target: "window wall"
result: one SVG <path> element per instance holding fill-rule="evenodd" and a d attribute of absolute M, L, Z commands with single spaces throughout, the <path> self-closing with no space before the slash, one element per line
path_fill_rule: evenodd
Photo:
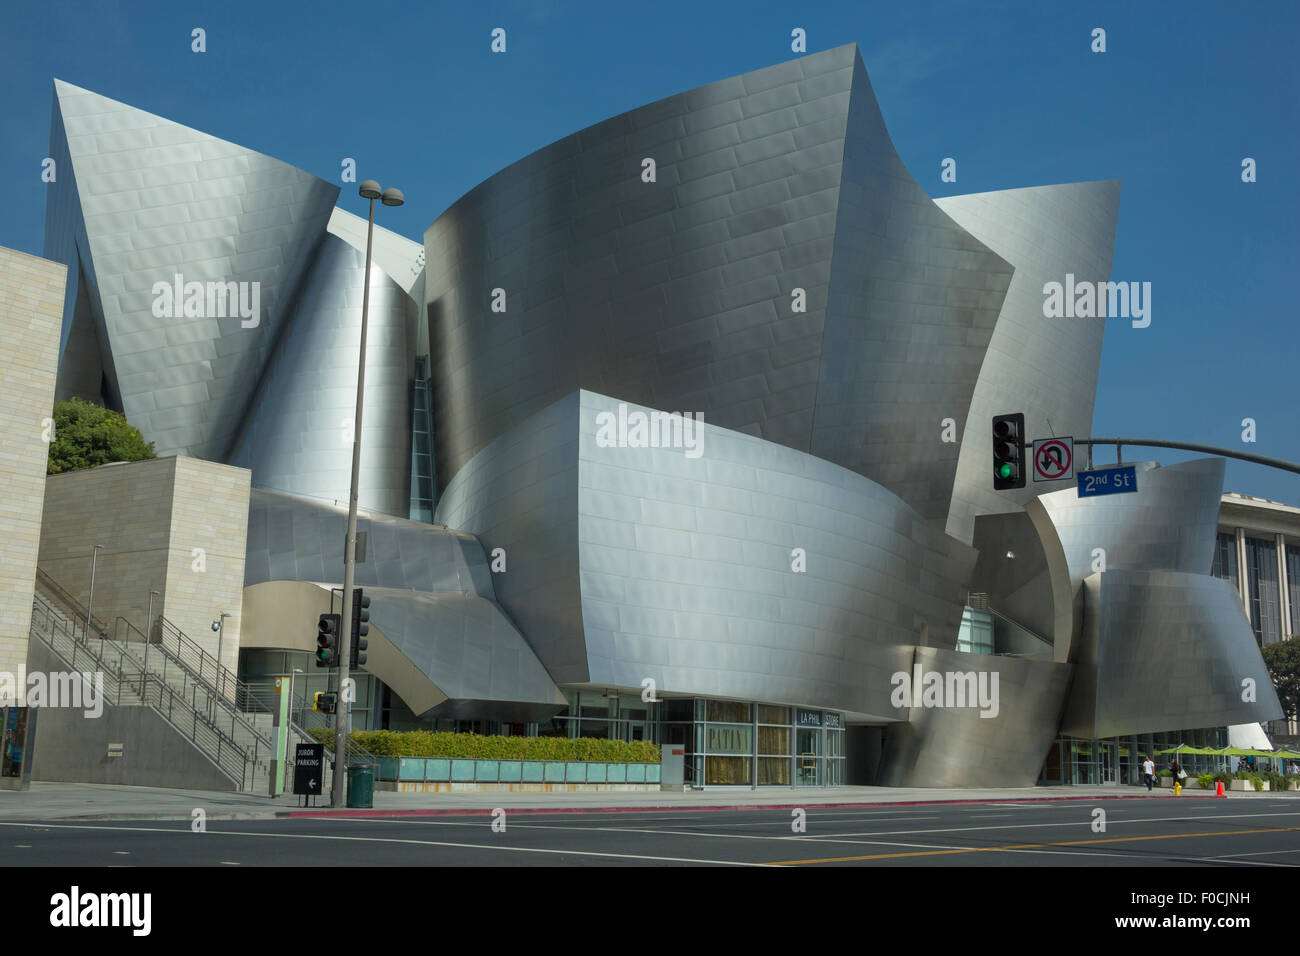
<path fill-rule="evenodd" d="M 1236 541 L 1235 533 L 1230 532 L 1221 532 L 1217 535 L 1211 573 L 1212 575 L 1230 581 L 1236 588 L 1238 580 Z"/>
<path fill-rule="evenodd" d="M 1248 597 L 1251 623 L 1257 641 L 1261 646 L 1281 640 L 1280 596 L 1276 545 L 1275 540 L 1247 537 L 1246 541 Z"/>

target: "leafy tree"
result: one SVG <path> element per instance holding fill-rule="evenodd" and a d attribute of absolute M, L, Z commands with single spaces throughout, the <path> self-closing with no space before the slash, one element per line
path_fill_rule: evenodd
<path fill-rule="evenodd" d="M 123 415 L 79 398 L 55 403 L 53 411 L 54 433 L 50 444 L 47 474 L 55 474 L 85 469 L 112 462 L 152 459 L 156 457 L 153 442 L 145 442 L 140 432 L 129 424 Z"/>
<path fill-rule="evenodd" d="M 1262 650 L 1262 655 L 1283 710 L 1288 717 L 1296 717 L 1300 712 L 1300 635 L 1294 635 L 1290 639 L 1265 646 Z"/>

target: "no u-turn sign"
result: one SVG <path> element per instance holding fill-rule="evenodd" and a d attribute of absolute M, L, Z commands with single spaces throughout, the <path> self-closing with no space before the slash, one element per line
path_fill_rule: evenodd
<path fill-rule="evenodd" d="M 1035 481 L 1052 481 L 1073 478 L 1073 440 L 1071 436 L 1061 438 L 1041 439 L 1033 441 L 1033 477 Z"/>

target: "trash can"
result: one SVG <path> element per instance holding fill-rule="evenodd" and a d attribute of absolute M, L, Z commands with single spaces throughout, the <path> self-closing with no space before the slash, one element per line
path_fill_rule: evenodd
<path fill-rule="evenodd" d="M 347 807 L 352 808 L 373 808 L 374 773 L 372 768 L 368 766 L 361 767 L 348 767 Z"/>

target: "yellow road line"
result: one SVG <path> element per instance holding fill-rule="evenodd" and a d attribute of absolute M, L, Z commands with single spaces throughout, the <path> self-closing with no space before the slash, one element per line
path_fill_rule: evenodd
<path fill-rule="evenodd" d="M 784 861 L 772 861 L 773 865 L 797 865 L 891 859 L 936 855 L 985 852 L 997 852 L 1055 847 L 1081 846 L 1108 843 L 1231 835 L 1236 837 L 1241 835 L 1300 831 L 1300 827 L 1277 828 L 1249 830 L 1215 831 L 1198 833 L 1101 838 L 1085 840 L 986 847 L 975 847 L 896 853 L 890 853 L 819 859 Z"/>

